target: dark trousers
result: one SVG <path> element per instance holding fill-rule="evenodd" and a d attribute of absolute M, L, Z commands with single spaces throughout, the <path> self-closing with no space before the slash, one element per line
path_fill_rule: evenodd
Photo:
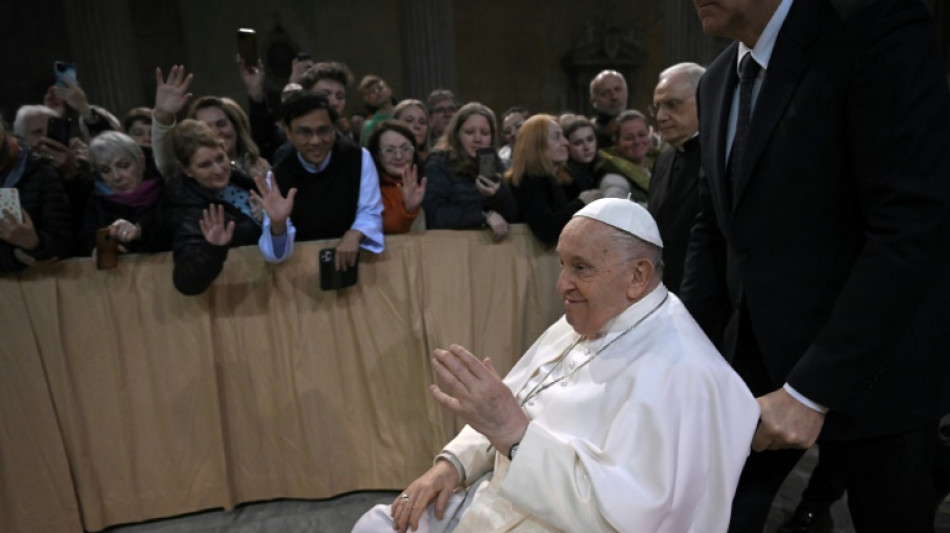
<path fill-rule="evenodd" d="M 899 434 L 846 442 L 820 442 L 820 455 L 833 469 L 833 476 L 843 484 L 849 495 L 849 506 L 856 531 L 860 533 L 878 532 L 885 533 L 933 533 L 934 515 L 934 441 L 937 425 L 935 420 L 933 425 Z M 784 480 L 803 454 L 804 450 L 778 450 L 751 453 L 743 469 L 733 503 L 729 533 L 762 533 L 774 497 Z M 733 365 L 757 398 L 778 388 L 767 374 L 748 320 L 741 320 L 725 335 L 737 343 Z"/>
<path fill-rule="evenodd" d="M 839 478 L 834 465 L 821 452 L 818 462 L 811 474 L 806 488 L 803 492 L 799 507 L 812 512 L 819 512 L 829 509 L 833 503 L 842 497 L 845 491 L 844 485 Z"/>

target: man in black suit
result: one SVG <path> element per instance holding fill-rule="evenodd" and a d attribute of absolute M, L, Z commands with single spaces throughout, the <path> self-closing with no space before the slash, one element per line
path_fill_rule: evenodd
<path fill-rule="evenodd" d="M 691 236 L 681 297 L 700 323 L 712 333 L 723 301 L 732 308 L 723 335 L 723 351 L 760 401 L 761 421 L 734 503 L 731 531 L 761 532 L 774 493 L 803 450 L 819 440 L 822 458 L 835 465 L 847 487 L 852 518 L 858 531 L 933 531 L 932 468 L 937 418 L 948 408 L 950 279 L 947 252 L 950 241 L 950 98 L 932 19 L 920 0 L 693 0 L 706 34 L 736 39 L 709 67 L 698 91 L 702 169 L 700 181 L 701 210 Z"/>
<path fill-rule="evenodd" d="M 647 208 L 657 222 L 664 244 L 663 257 L 664 267 L 663 278 L 664 286 L 679 295 L 690 231 L 699 208 L 698 183 L 700 160 L 698 133 L 698 121 L 695 98 L 697 86 L 706 69 L 694 63 L 680 63 L 661 71 L 650 110 L 665 141 L 673 148 L 659 155 L 654 167 L 649 190 Z"/>

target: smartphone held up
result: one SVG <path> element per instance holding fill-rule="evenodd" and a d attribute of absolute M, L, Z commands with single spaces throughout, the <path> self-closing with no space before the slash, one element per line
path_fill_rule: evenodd
<path fill-rule="evenodd" d="M 259 58 L 256 37 L 256 33 L 254 29 L 246 28 L 238 28 L 237 33 L 238 52 L 244 63 L 245 67 L 253 67 L 257 65 Z"/>
<path fill-rule="evenodd" d="M 74 63 L 63 61 L 54 61 L 54 71 L 55 85 L 62 88 L 67 88 L 66 81 L 75 86 L 78 82 L 76 68 Z"/>

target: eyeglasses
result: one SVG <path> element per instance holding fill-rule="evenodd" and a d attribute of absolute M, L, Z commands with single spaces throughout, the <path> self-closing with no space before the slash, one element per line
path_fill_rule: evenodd
<path fill-rule="evenodd" d="M 334 134 L 334 128 L 331 126 L 322 126 L 315 129 L 303 127 L 294 128 L 291 133 L 297 137 L 308 140 L 315 136 L 321 138 L 328 138 Z"/>
<path fill-rule="evenodd" d="M 397 155 L 405 157 L 412 156 L 415 149 L 410 145 L 406 144 L 399 147 L 388 146 L 380 149 L 380 153 L 384 158 L 391 159 L 396 157 Z"/>
<path fill-rule="evenodd" d="M 384 87 L 382 82 L 375 82 L 363 88 L 362 91 L 363 94 L 378 93 L 383 91 Z"/>
<path fill-rule="evenodd" d="M 670 113 L 674 114 L 681 110 L 684 104 L 695 96 L 691 96 L 685 99 L 670 99 L 666 101 L 650 105 L 648 109 L 651 117 L 656 118 L 660 110 L 665 109 Z"/>
<path fill-rule="evenodd" d="M 455 113 L 458 107 L 454 106 L 439 106 L 432 109 L 432 114 L 442 114 L 451 115 Z"/>

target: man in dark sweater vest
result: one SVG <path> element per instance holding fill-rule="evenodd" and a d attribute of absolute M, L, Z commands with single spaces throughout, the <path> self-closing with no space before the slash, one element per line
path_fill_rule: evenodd
<path fill-rule="evenodd" d="M 259 246 L 267 261 L 280 262 L 292 255 L 294 241 L 342 238 L 336 249 L 336 268 L 341 271 L 355 265 L 360 246 L 376 254 L 384 250 L 382 226 L 382 206 L 378 176 L 372 159 L 367 150 L 336 141 L 335 128 L 337 113 L 325 97 L 309 91 L 302 91 L 288 98 L 282 107 L 282 120 L 288 139 L 294 147 L 294 153 L 282 160 L 258 186 L 263 193 L 262 201 L 265 212 L 264 226 Z"/>

